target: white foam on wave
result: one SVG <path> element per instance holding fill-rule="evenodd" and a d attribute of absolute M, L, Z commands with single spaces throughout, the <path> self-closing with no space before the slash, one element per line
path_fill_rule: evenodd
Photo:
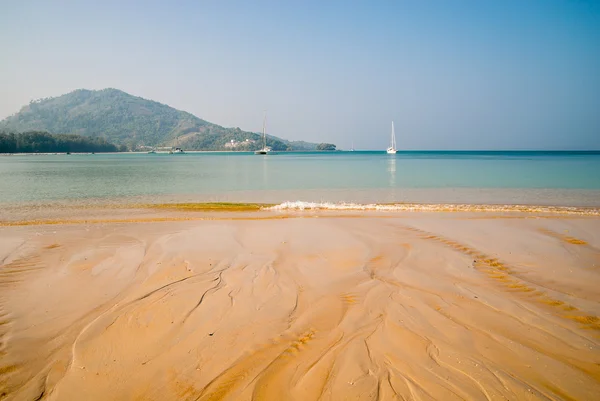
<path fill-rule="evenodd" d="M 266 210 L 281 211 L 310 211 L 321 210 L 344 211 L 376 211 L 395 212 L 399 211 L 462 212 L 516 212 L 539 213 L 552 213 L 582 215 L 592 215 L 596 216 L 600 215 L 600 209 L 592 208 L 587 208 L 552 206 L 510 205 L 480 205 L 458 204 L 411 204 L 407 203 L 393 204 L 377 204 L 373 203 L 369 204 L 349 203 L 315 202 L 295 201 L 288 201 L 277 205 L 265 208 Z"/>

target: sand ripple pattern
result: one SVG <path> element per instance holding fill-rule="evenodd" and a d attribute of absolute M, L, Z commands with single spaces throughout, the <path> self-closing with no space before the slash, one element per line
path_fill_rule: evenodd
<path fill-rule="evenodd" d="M 599 270 L 600 220 L 588 216 L 556 219 L 471 219 L 440 213 L 398 218 L 332 218 L 163 222 L 150 225 L 137 223 L 22 227 L 5 227 L 0 235 L 0 316 L 0 400 L 553 400 L 594 400 L 600 392 L 600 296 L 597 288 Z"/>

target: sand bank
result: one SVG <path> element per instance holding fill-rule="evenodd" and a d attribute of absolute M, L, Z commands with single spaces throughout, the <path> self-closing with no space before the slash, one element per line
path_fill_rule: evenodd
<path fill-rule="evenodd" d="M 524 213 L 509 217 L 495 213 L 399 213 L 384 215 L 373 212 L 292 214 L 262 213 L 239 215 L 146 214 L 111 220 L 102 215 L 92 225 L 80 219 L 74 224 L 0 226 L 0 399 L 15 400 L 403 400 L 530 400 L 593 400 L 600 394 L 600 218 L 591 216 L 555 216 L 550 219 Z"/>

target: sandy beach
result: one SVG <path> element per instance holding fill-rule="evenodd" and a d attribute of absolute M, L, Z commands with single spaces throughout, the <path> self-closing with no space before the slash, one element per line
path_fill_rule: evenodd
<path fill-rule="evenodd" d="M 558 215 L 546 213 L 368 212 L 271 213 L 267 212 L 178 214 L 173 211 L 108 219 L 105 213 L 95 222 L 80 220 L 0 224 L 0 400 L 547 400 L 594 400 L 600 393 L 600 218 L 596 216 Z"/>

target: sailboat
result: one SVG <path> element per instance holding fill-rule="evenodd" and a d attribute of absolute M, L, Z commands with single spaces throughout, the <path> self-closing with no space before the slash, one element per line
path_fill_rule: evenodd
<path fill-rule="evenodd" d="M 263 129 L 262 133 L 263 139 L 263 148 L 254 152 L 257 155 L 266 155 L 271 153 L 272 152 L 271 148 L 266 145 L 266 114 L 265 114 L 263 122 Z"/>
<path fill-rule="evenodd" d="M 354 144 L 352 140 L 352 145 L 350 151 L 355 151 L 354 146 Z"/>
<path fill-rule="evenodd" d="M 392 120 L 391 142 L 390 145 L 386 150 L 388 154 L 395 154 L 397 153 L 396 144 L 396 139 L 395 137 L 394 124 Z"/>

